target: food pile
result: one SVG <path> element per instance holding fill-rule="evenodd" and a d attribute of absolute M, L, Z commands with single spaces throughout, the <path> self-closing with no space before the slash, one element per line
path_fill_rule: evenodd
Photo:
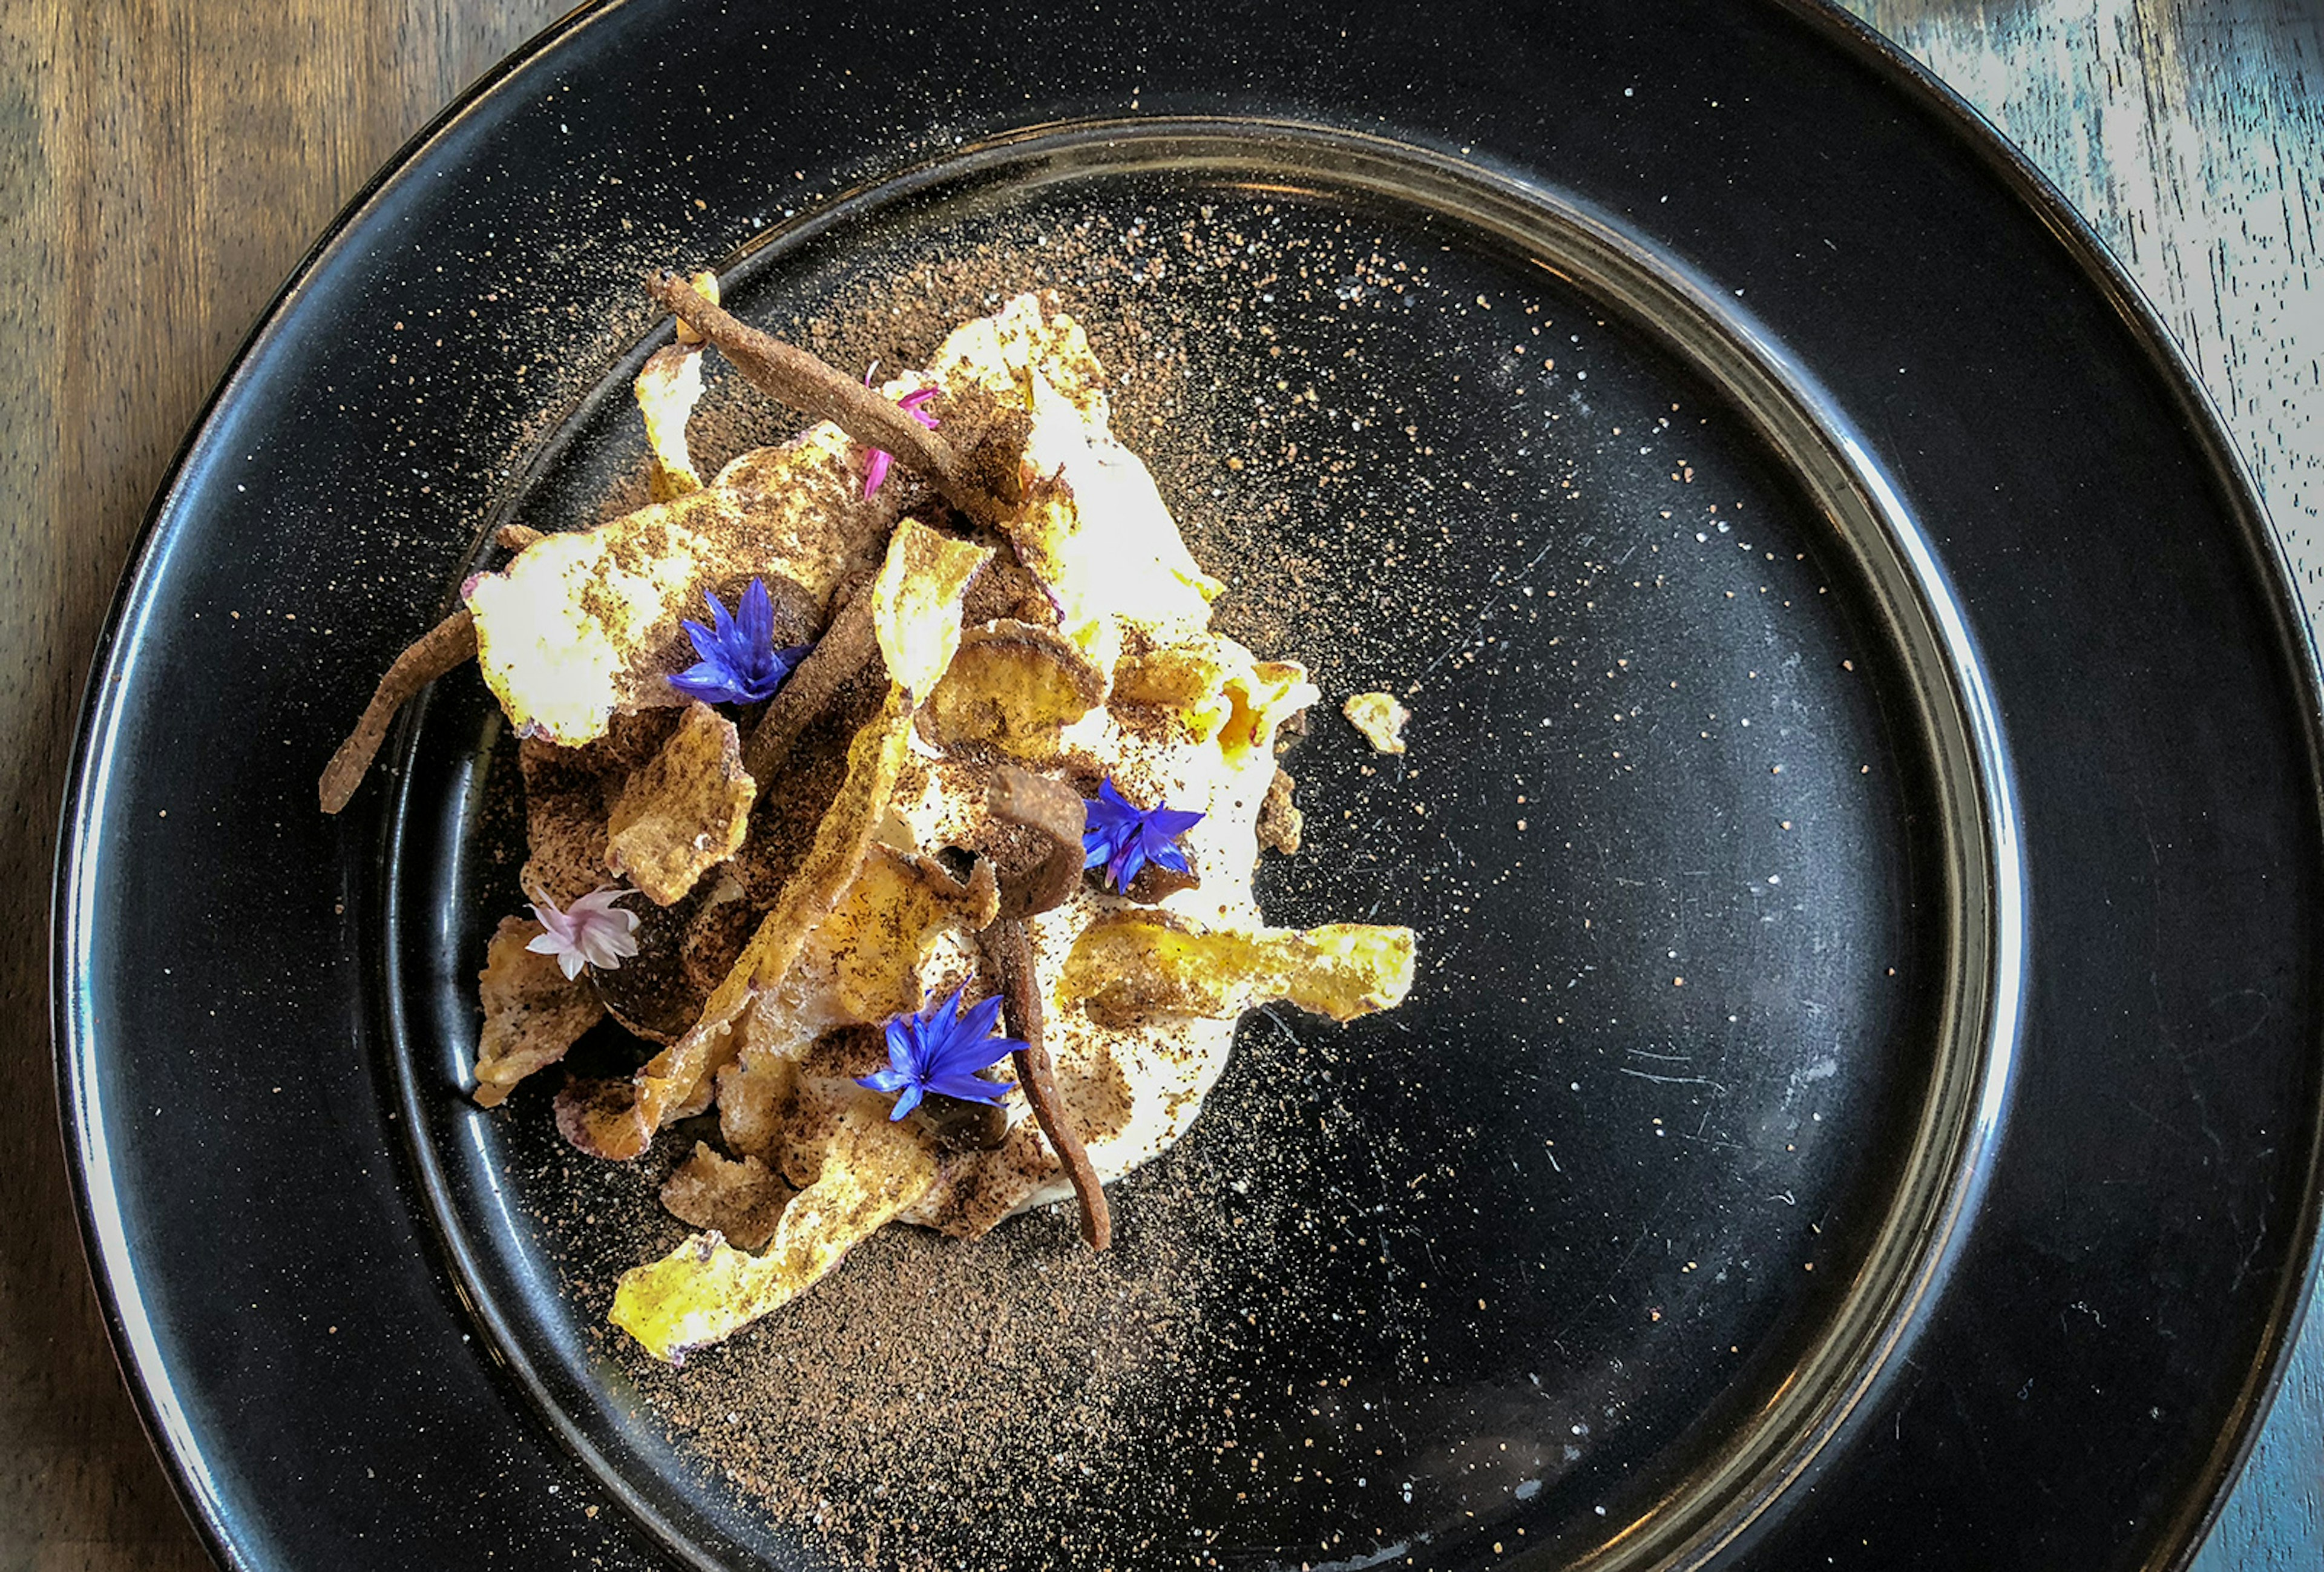
<path fill-rule="evenodd" d="M 1046 298 L 1025 294 L 951 332 L 927 367 L 867 389 L 726 315 L 709 275 L 651 282 L 678 329 L 636 379 L 653 461 L 653 504 L 587 531 L 503 533 L 512 559 L 463 586 L 463 608 L 401 658 L 322 783 L 327 811 L 345 804 L 403 698 L 473 655 L 518 735 L 530 853 L 521 875 L 530 914 L 503 917 L 486 953 L 475 1097 L 491 1107 L 608 1016 L 652 1051 L 628 1077 L 569 1077 L 554 1102 L 558 1129 L 576 1147 L 613 1161 L 635 1159 L 672 1123 L 715 1110 L 721 1146 L 699 1141 L 661 1189 L 663 1204 L 701 1233 L 621 1280 L 611 1318 L 661 1359 L 722 1339 L 807 1289 L 877 1227 L 901 1219 L 969 1241 L 1025 1208 L 1073 1197 L 1093 1248 L 1111 1237 L 1103 1185 L 1159 1153 L 1186 1131 L 1222 1068 L 1241 1012 L 1279 999 L 1342 1021 L 1399 1003 L 1414 975 L 1412 931 L 1362 923 L 1269 929 L 1250 890 L 1260 846 L 1296 852 L 1301 829 L 1277 737 L 1320 695 L 1297 663 L 1263 661 L 1208 627 L 1220 585 L 1189 555 L 1143 463 L 1112 437 L 1102 371 L 1080 327 Z M 707 347 L 817 422 L 784 445 L 746 451 L 705 482 L 686 442 Z"/>

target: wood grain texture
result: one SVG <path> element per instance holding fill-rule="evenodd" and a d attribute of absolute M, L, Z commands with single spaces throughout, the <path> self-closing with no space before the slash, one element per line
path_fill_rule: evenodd
<path fill-rule="evenodd" d="M 149 1450 L 103 1336 L 73 1223 L 53 1120 L 47 1022 L 47 896 L 54 830 L 82 677 L 128 548 L 168 460 L 240 339 L 312 240 L 379 164 L 466 83 L 567 8 L 556 0 L 270 0 L 236 4 L 124 0 L 103 5 L 0 4 L 0 562 L 10 607 L 0 631 L 0 1091 L 10 1107 L 38 1111 L 29 1134 L 0 1144 L 0 1563 L 5 1572 L 189 1572 L 209 1566 Z"/>
<path fill-rule="evenodd" d="M 16 1107 L 50 1107 L 45 931 L 54 824 L 82 676 L 130 541 L 171 453 L 244 333 L 314 236 L 382 161 L 465 84 L 564 9 L 558 0 L 121 1 L 101 8 L 0 0 L 0 560 L 11 608 L 0 625 L 0 1088 Z M 2024 147 L 2123 259 L 2191 356 L 2262 483 L 2314 615 L 2324 607 L 2324 307 L 2310 291 L 2324 260 L 2324 11 L 2305 0 L 1852 0 L 1855 10 L 1910 49 Z M 0 1158 L 0 1572 L 190 1572 L 208 1565 L 150 1454 L 106 1348 L 79 1253 L 52 1124 L 42 1118 Z M 2204 1572 L 2324 1566 L 2324 1318 L 2317 1318 L 2248 1477 L 2200 1563 Z"/>

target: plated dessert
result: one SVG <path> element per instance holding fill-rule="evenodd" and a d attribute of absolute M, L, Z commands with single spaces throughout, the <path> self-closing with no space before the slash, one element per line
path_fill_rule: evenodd
<path fill-rule="evenodd" d="M 504 537 L 509 560 L 463 585 L 463 607 L 400 659 L 321 784 L 327 811 L 345 804 L 401 698 L 472 656 L 519 738 L 530 855 L 521 876 L 530 911 L 503 920 L 484 957 L 475 1096 L 493 1106 L 608 1017 L 643 1045 L 630 1076 L 567 1078 L 554 1105 L 566 1140 L 607 1161 L 636 1160 L 675 1123 L 715 1113 L 716 1125 L 662 1185 L 663 1204 L 700 1232 L 621 1280 L 611 1318 L 655 1355 L 672 1361 L 781 1307 L 891 1221 L 974 1240 L 1016 1212 L 1072 1197 L 1091 1247 L 1111 1238 L 1103 1184 L 1166 1151 L 1195 1120 L 1246 1009 L 1280 1000 L 1342 1021 L 1401 1001 L 1416 961 L 1410 929 L 1356 923 L 1271 929 L 1251 893 L 1259 850 L 1296 851 L 1300 816 L 1276 754 L 1285 728 L 1320 696 L 1297 663 L 1263 661 L 1209 626 L 1221 586 L 1189 554 L 1143 463 L 1111 434 L 1103 370 L 1072 318 L 1029 293 L 952 331 L 924 368 L 867 388 L 733 319 L 701 275 L 652 281 L 678 332 L 637 377 L 655 501 L 589 530 Z M 749 450 L 705 480 L 685 434 L 712 346 L 752 382 L 820 421 L 782 445 Z"/>

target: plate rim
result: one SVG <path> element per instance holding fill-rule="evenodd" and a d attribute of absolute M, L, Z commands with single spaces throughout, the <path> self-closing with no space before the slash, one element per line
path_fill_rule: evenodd
<path fill-rule="evenodd" d="M 2219 481 L 2266 590 L 2278 637 L 2286 652 L 2302 658 L 2304 747 L 2312 767 L 2324 759 L 2324 647 L 2298 596 L 2296 571 L 2254 474 L 2190 356 L 2128 270 L 2089 222 L 2021 148 L 1963 97 L 1899 44 L 1831 0 L 1770 0 L 1843 45 L 1861 51 L 1969 132 L 1963 142 L 2047 227 L 2089 281 L 2097 283 L 2163 380 Z M 2320 1124 L 2308 1153 L 2297 1267 L 2286 1273 L 2271 1316 L 2265 1344 L 2238 1395 L 2236 1414 L 2213 1446 L 2202 1486 L 2168 1530 L 2168 1572 L 2185 1572 L 2206 1544 L 2260 1438 L 2324 1277 L 2324 1126 Z"/>
<path fill-rule="evenodd" d="M 115 669 L 129 612 L 154 567 L 161 522 L 181 497 L 189 461 L 263 349 L 281 328 L 287 308 L 387 189 L 509 80 L 606 17 L 651 0 L 584 0 L 477 78 L 390 155 L 335 214 L 260 311 L 171 456 L 132 541 L 88 663 L 57 824 L 50 902 L 50 1021 L 58 1117 L 79 1237 L 112 1350 L 147 1437 L 181 1505 L 215 1560 L 237 1571 L 271 1565 L 247 1558 L 205 1475 L 164 1361 L 147 1327 L 134 1253 L 123 1225 L 93 1088 L 91 1043 L 75 1004 L 75 962 L 88 891 L 79 878 L 107 761 L 102 747 L 114 708 Z M 1926 109 L 2041 224 L 2120 319 L 2185 422 L 2264 595 L 2278 643 L 2301 682 L 2303 750 L 2316 781 L 2324 770 L 2324 653 L 2299 597 L 2288 552 L 2247 464 L 2190 359 L 2122 262 L 2028 156 L 1966 99 L 1898 44 L 1831 0 L 1744 0 L 1743 9 L 1761 8 L 1792 18 Z M 2166 1568 L 2183 1572 L 2204 1545 L 2255 1446 L 2324 1275 L 2324 1120 L 2317 1121 L 2308 1147 L 2294 1262 L 2287 1262 L 2231 1415 L 2166 1532 Z M 2324 822 L 2324 792 L 2311 792 L 2318 818 Z"/>
<path fill-rule="evenodd" d="M 968 143 L 852 189 L 796 221 L 761 231 L 708 265 L 734 298 L 795 252 L 899 208 L 1028 176 L 1035 189 L 1144 171 L 1281 174 L 1331 199 L 1368 196 L 1474 229 L 1481 245 L 1525 254 L 1725 397 L 1739 427 L 1809 495 L 1875 600 L 1895 605 L 1886 617 L 1913 682 L 1950 855 L 1940 869 L 1953 971 L 1916 1117 L 1915 1155 L 1880 1204 L 1886 1221 L 1858 1267 L 1882 1271 L 1850 1286 L 1756 1419 L 1721 1440 L 1716 1485 L 1679 1484 L 1656 1512 L 1682 1512 L 1683 1523 L 1576 1553 L 1573 1569 L 1702 1567 L 1754 1533 L 1847 1429 L 1855 1412 L 1890 1384 L 1961 1255 L 2005 1133 L 2028 1004 L 2029 900 L 2013 757 L 1970 619 L 1923 525 L 1827 389 L 1683 257 L 1601 204 L 1413 143 L 1300 118 L 1227 113 L 1064 118 Z M 406 1157 L 445 1266 L 531 1412 L 678 1562 L 712 1572 L 750 1558 L 705 1507 L 659 1505 L 636 1475 L 633 1449 L 596 1431 L 566 1395 L 577 1378 L 518 1326 L 523 1309 L 494 1290 L 529 1251 L 494 1241 L 491 1201 L 472 1194 L 456 1127 L 484 1125 L 469 1106 L 437 1114 L 445 1071 L 417 995 L 433 992 L 426 962 L 409 957 L 408 863 L 429 869 L 456 835 L 434 803 L 447 777 L 417 765 L 439 692 L 432 688 L 408 705 L 381 830 L 382 864 L 364 883 L 382 937 L 377 981 Z M 530 492 L 560 467 L 576 431 L 608 403 L 627 408 L 629 376 L 672 332 L 665 319 L 620 346 L 484 514 L 473 571 L 490 561 L 494 530 L 522 519 Z"/>

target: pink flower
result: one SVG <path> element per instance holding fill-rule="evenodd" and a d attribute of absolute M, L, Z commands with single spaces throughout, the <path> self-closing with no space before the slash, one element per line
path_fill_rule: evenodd
<path fill-rule="evenodd" d="M 893 461 L 893 456 L 883 449 L 873 448 L 868 450 L 863 496 L 867 499 L 876 493 L 889 473 Z M 898 402 L 899 405 L 927 429 L 936 430 L 939 423 L 937 418 L 923 410 L 921 406 L 935 397 L 939 389 L 926 388 L 903 395 Z"/>
<path fill-rule="evenodd" d="M 555 956 L 567 978 L 576 977 L 585 964 L 606 970 L 618 969 L 622 959 L 640 953 L 633 934 L 641 920 L 633 913 L 612 905 L 634 891 L 603 888 L 577 899 L 562 911 L 545 900 L 530 907 L 534 916 L 546 930 L 529 943 L 528 950 Z"/>

